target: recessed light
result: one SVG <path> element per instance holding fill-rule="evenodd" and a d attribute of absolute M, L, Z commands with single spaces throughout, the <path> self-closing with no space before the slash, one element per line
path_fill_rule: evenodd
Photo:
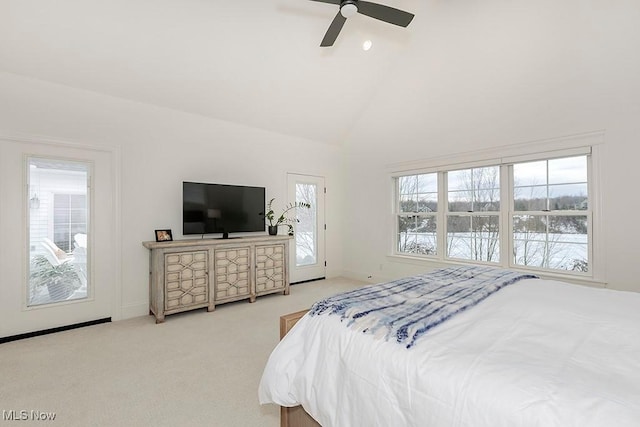
<path fill-rule="evenodd" d="M 370 50 L 372 46 L 372 41 L 370 40 L 366 40 L 363 44 L 362 48 L 366 51 Z"/>

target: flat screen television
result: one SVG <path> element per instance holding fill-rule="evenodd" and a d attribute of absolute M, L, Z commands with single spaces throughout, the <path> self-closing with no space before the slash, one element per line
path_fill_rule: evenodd
<path fill-rule="evenodd" d="M 183 235 L 222 233 L 224 238 L 228 238 L 228 233 L 243 232 L 252 232 L 265 231 L 265 222 L 264 218 L 265 206 L 265 187 L 259 187 L 191 182 L 183 182 Z"/>

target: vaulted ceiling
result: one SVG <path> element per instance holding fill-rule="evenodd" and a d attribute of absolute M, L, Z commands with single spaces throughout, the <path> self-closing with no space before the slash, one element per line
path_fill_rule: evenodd
<path fill-rule="evenodd" d="M 109 95 L 184 111 L 328 143 L 340 143 L 385 80 L 391 78 L 396 60 L 410 49 L 421 18 L 419 0 L 388 0 L 387 4 L 416 13 L 418 17 L 409 28 L 404 29 L 360 15 L 349 19 L 333 48 L 319 48 L 320 41 L 338 10 L 336 5 L 304 0 L 246 0 L 240 1 L 202 0 L 18 0 L 12 1 L 2 0 L 0 15 L 0 70 Z M 364 40 L 372 40 L 373 48 L 366 53 L 362 48 Z"/>
<path fill-rule="evenodd" d="M 306 0 L 0 0 L 0 70 L 72 87 L 335 145 L 405 142 L 419 147 L 427 140 L 436 151 L 445 141 L 491 139 L 497 136 L 513 142 L 565 132 L 587 130 L 584 124 L 611 110 L 615 97 L 638 93 L 637 85 L 628 86 L 637 79 L 638 63 L 640 6 L 633 0 L 562 0 L 517 1 L 493 0 L 379 0 L 384 4 L 414 13 L 416 17 L 406 29 L 358 15 L 348 20 L 333 48 L 318 47 L 338 8 L 334 5 Z M 369 51 L 362 50 L 363 41 L 372 40 L 373 46 Z"/>

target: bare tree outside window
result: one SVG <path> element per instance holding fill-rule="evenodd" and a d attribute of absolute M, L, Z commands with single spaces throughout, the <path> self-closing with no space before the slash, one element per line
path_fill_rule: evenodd
<path fill-rule="evenodd" d="M 447 246 L 447 255 L 452 258 L 468 259 L 479 261 L 500 262 L 500 244 L 499 223 L 500 197 L 499 165 L 490 167 L 474 168 L 455 171 L 447 173 L 448 183 Z"/>
<path fill-rule="evenodd" d="M 587 172 L 586 156 L 514 164 L 514 213 L 512 217 L 513 225 L 513 262 L 518 265 L 583 272 L 589 272 L 588 251 L 588 219 L 584 212 L 588 209 Z"/>
<path fill-rule="evenodd" d="M 400 213 L 398 219 L 397 251 L 401 253 L 407 253 L 425 255 L 437 255 L 437 220 L 436 215 L 438 206 L 437 173 L 398 177 L 398 209 Z"/>
<path fill-rule="evenodd" d="M 498 165 L 396 177 L 396 253 L 402 253 L 500 264 L 506 266 L 524 266 L 541 269 L 586 273 L 590 271 L 590 229 L 591 215 L 588 196 L 588 155 Z M 508 203 L 501 199 L 501 186 L 507 186 L 511 194 Z M 438 194 L 438 178 L 446 181 L 446 193 Z M 499 228 L 508 221 L 511 225 L 511 236 Z M 512 173 L 512 179 L 505 183 L 500 180 L 507 170 Z M 438 224 L 439 218 L 444 218 L 444 224 Z M 439 242 L 444 242 L 444 247 L 438 248 Z"/>
<path fill-rule="evenodd" d="M 296 262 L 298 266 L 309 265 L 313 265 L 317 263 L 317 192 L 317 186 L 312 184 L 306 184 L 298 183 L 296 186 L 296 203 L 307 203 L 312 207 L 309 209 L 297 209 L 296 214 L 297 218 L 295 240 L 296 238 Z"/>

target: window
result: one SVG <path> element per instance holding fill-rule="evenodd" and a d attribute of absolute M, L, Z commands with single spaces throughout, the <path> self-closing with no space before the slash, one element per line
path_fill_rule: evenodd
<path fill-rule="evenodd" d="M 425 255 L 437 255 L 437 237 L 436 233 L 437 225 L 438 199 L 438 177 L 436 173 L 398 177 L 398 182 L 397 228 L 397 251 L 403 253 L 409 253 Z"/>
<path fill-rule="evenodd" d="M 513 261 L 515 265 L 541 267 L 550 269 L 589 272 L 588 242 L 589 221 L 587 156 L 566 158 L 513 164 L 513 192 L 514 206 L 512 218 L 513 230 Z"/>
<path fill-rule="evenodd" d="M 448 189 L 446 247 L 448 257 L 471 260 L 493 262 L 499 262 L 499 252 L 500 247 L 499 236 L 500 186 L 500 171 L 499 166 L 491 166 L 447 172 Z"/>
<path fill-rule="evenodd" d="M 445 169 L 434 172 L 395 176 L 395 254 L 454 261 L 487 263 L 507 267 L 517 267 L 565 272 L 584 275 L 591 272 L 590 266 L 592 217 L 589 199 L 589 171 L 591 155 L 587 154 L 569 155 L 565 157 L 536 159 L 533 155 L 518 161 L 500 159 L 492 164 L 462 169 Z"/>

